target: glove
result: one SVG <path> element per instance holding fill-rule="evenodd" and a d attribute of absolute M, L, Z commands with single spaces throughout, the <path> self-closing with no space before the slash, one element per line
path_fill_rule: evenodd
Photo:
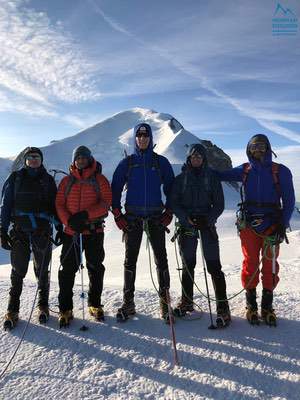
<path fill-rule="evenodd" d="M 0 244 L 3 249 L 6 250 L 10 251 L 11 249 L 11 241 L 9 236 L 7 232 L 3 229 L 1 229 L 0 234 Z"/>
<path fill-rule="evenodd" d="M 119 229 L 123 231 L 129 230 L 128 229 L 128 223 L 123 213 L 121 213 L 120 209 L 116 208 L 112 210 L 114 217 L 115 222 Z"/>
<path fill-rule="evenodd" d="M 56 233 L 55 237 L 54 242 L 57 247 L 61 245 L 63 242 L 63 225 L 59 224 L 61 225 L 56 226 L 57 233 Z"/>
<path fill-rule="evenodd" d="M 170 209 L 166 209 L 162 214 L 160 219 L 160 223 L 165 227 L 167 227 L 171 222 L 173 218 L 173 215 L 171 210 Z"/>
<path fill-rule="evenodd" d="M 286 227 L 282 224 L 278 224 L 276 229 L 274 233 L 275 235 L 275 240 L 277 244 L 279 244 L 283 242 L 286 238 Z"/>
<path fill-rule="evenodd" d="M 192 224 L 192 225 L 196 227 L 196 229 L 201 230 L 205 229 L 209 227 L 207 217 L 203 215 L 196 215 L 198 216 L 193 215 L 189 217 L 189 219 Z"/>
<path fill-rule="evenodd" d="M 88 212 L 86 211 L 81 211 L 72 215 L 68 220 L 68 226 L 73 230 L 78 233 L 82 233 L 86 228 L 86 224 L 88 221 Z"/>

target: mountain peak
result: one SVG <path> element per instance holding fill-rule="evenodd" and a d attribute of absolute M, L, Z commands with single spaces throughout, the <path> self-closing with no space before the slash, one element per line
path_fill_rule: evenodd
<path fill-rule="evenodd" d="M 131 109 L 119 112 L 104 120 L 72 136 L 60 140 L 52 141 L 49 145 L 42 148 L 46 167 L 51 168 L 58 168 L 67 171 L 72 157 L 72 152 L 74 148 L 80 145 L 84 145 L 90 148 L 95 159 L 99 160 L 103 165 L 104 174 L 111 177 L 118 163 L 124 156 L 124 149 L 128 155 L 133 151 L 134 146 L 133 129 L 135 125 L 141 122 L 146 122 L 151 125 L 153 132 L 153 141 L 155 145 L 155 151 L 167 157 L 171 163 L 178 166 L 183 164 L 186 159 L 186 146 L 195 143 L 202 143 L 207 149 L 209 162 L 214 168 L 225 169 L 231 167 L 231 160 L 222 150 L 208 141 L 203 141 L 185 129 L 179 121 L 171 115 L 166 113 L 162 113 L 149 109 L 136 107 Z M 16 158 L 14 162 L 13 169 L 18 169 L 23 163 L 23 153 L 21 152 Z"/>

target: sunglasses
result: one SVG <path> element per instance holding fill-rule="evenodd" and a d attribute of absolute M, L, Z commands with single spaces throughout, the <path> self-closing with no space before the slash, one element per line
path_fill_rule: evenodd
<path fill-rule="evenodd" d="M 191 157 L 192 158 L 197 158 L 201 159 L 204 157 L 202 155 L 196 152 L 192 154 Z"/>
<path fill-rule="evenodd" d="M 267 150 L 267 146 L 266 143 L 258 142 L 256 143 L 250 144 L 249 146 L 249 150 L 253 152 L 254 151 L 265 151 Z"/>
<path fill-rule="evenodd" d="M 144 136 L 145 137 L 149 137 L 150 136 L 148 132 L 146 131 L 139 131 L 138 133 L 137 131 L 136 137 L 140 137 Z"/>
<path fill-rule="evenodd" d="M 27 157 L 26 155 L 26 160 L 41 160 L 41 156 L 39 155 L 28 155 Z"/>

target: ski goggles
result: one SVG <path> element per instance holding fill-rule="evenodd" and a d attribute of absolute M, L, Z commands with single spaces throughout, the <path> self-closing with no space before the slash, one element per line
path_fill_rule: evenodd
<path fill-rule="evenodd" d="M 41 160 L 41 156 L 37 154 L 36 155 L 34 154 L 29 154 L 31 155 L 26 155 L 25 159 L 28 160 Z"/>
<path fill-rule="evenodd" d="M 258 151 L 262 151 L 262 152 L 267 150 L 267 144 L 263 142 L 256 142 L 258 143 L 253 143 L 249 145 L 249 149 L 251 152 Z"/>

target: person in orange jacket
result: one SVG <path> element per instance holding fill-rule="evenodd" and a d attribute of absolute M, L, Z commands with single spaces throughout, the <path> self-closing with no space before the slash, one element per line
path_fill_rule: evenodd
<path fill-rule="evenodd" d="M 104 320 L 104 313 L 101 298 L 105 268 L 103 262 L 105 253 L 103 245 L 104 237 L 103 225 L 104 219 L 108 215 L 108 211 L 111 206 L 112 196 L 110 184 L 106 178 L 101 172 L 101 165 L 93 158 L 90 150 L 84 146 L 79 146 L 73 150 L 72 163 L 70 167 L 70 175 L 63 178 L 59 185 L 56 200 L 57 213 L 61 221 L 65 225 L 61 258 L 61 268 L 59 272 L 59 322 L 61 327 L 68 326 L 73 317 L 73 287 L 76 273 L 80 264 L 80 235 L 82 235 L 82 248 L 85 252 L 89 281 L 88 302 L 89 312 L 97 320 Z"/>

